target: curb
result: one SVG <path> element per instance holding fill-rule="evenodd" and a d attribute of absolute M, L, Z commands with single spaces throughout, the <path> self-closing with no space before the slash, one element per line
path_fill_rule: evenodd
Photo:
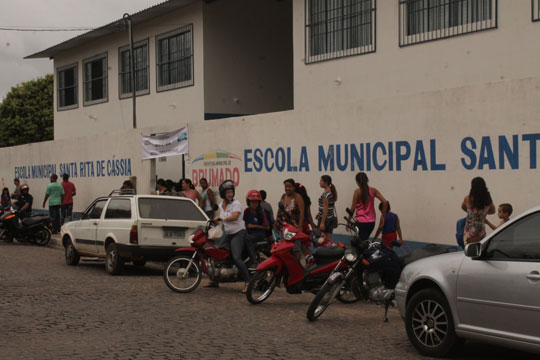
<path fill-rule="evenodd" d="M 60 234 L 56 234 L 52 235 L 50 240 L 47 246 L 50 247 L 54 248 L 61 249 L 63 248 L 61 236 Z"/>

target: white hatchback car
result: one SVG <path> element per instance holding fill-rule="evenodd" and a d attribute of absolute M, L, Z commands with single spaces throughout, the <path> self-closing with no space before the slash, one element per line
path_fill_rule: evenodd
<path fill-rule="evenodd" d="M 395 290 L 396 300 L 400 313 L 405 320 L 405 325 L 409 339 L 421 354 L 432 356 L 445 356 L 463 339 L 473 339 L 533 352 L 540 353 L 540 207 L 535 207 L 509 221 L 480 242 L 467 245 L 464 252 L 446 254 L 422 259 L 411 263 L 404 268 Z"/>
<path fill-rule="evenodd" d="M 71 222 L 64 225 L 61 231 L 62 240 L 65 251 L 65 257 L 67 265 L 77 265 L 81 256 L 100 257 L 105 259 L 106 270 L 111 274 L 117 274 L 121 272 L 124 262 L 129 261 L 138 266 L 144 266 L 146 261 L 166 261 L 170 259 L 178 247 L 189 246 L 189 236 L 196 228 L 207 224 L 208 217 L 191 199 L 171 196 L 133 195 L 115 195 L 96 199 L 83 213 L 81 220 Z"/>

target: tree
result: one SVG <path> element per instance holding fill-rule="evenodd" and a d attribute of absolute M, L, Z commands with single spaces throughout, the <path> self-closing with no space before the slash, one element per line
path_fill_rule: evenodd
<path fill-rule="evenodd" d="M 53 75 L 49 74 L 44 77 L 42 77 L 22 83 L 12 88 L 0 104 L 0 147 L 12 146 L 41 141 L 52 140 L 54 135 L 53 130 L 54 123 L 53 116 Z"/>

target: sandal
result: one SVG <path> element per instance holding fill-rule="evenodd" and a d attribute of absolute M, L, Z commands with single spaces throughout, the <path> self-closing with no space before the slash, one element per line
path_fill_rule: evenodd
<path fill-rule="evenodd" d="M 246 294 L 248 289 L 248 284 L 245 284 L 244 288 L 242 290 L 242 294 Z"/>

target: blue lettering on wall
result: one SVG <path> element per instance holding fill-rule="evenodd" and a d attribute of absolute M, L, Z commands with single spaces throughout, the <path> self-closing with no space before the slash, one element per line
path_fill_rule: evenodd
<path fill-rule="evenodd" d="M 300 158 L 299 171 L 304 171 L 309 172 L 309 161 L 308 157 L 307 150 L 306 146 L 302 146 L 300 154 Z"/>
<path fill-rule="evenodd" d="M 427 164 L 425 152 L 424 148 L 423 143 L 420 139 L 416 143 L 414 158 L 413 167 L 413 171 L 417 171 L 418 167 L 421 167 L 423 171 L 427 171 Z"/>
<path fill-rule="evenodd" d="M 275 164 L 276 168 L 279 172 L 283 172 L 283 171 L 285 167 L 285 152 L 283 148 L 279 147 L 276 151 L 275 156 Z"/>
<path fill-rule="evenodd" d="M 492 146 L 490 138 L 487 136 L 483 136 L 481 142 L 480 148 L 480 152 L 478 164 L 478 169 L 482 170 L 486 164 L 491 171 L 496 168 L 495 164 L 495 160 Z"/>
<path fill-rule="evenodd" d="M 462 140 L 461 145 L 461 150 L 463 154 L 469 158 L 469 161 L 462 157 L 461 162 L 464 168 L 468 170 L 471 170 L 475 168 L 477 160 L 476 159 L 476 155 L 474 151 L 472 151 L 476 149 L 476 143 L 474 139 L 470 137 L 467 137 Z"/>
<path fill-rule="evenodd" d="M 264 161 L 265 169 L 267 172 L 271 172 L 273 170 L 274 166 L 274 154 L 271 148 L 269 148 L 265 150 L 264 155 Z"/>
<path fill-rule="evenodd" d="M 410 169 L 414 171 L 443 171 L 447 170 L 447 165 L 438 158 L 437 139 L 430 139 L 428 144 L 426 140 L 377 142 L 320 145 L 316 145 L 313 155 L 317 156 L 318 172 L 373 171 L 401 171 Z M 528 145 L 530 158 L 529 169 L 536 169 L 538 165 L 538 157 L 540 133 L 522 135 L 467 137 L 463 138 L 459 144 L 462 156 L 458 159 L 465 170 L 495 170 L 508 168 L 514 170 L 520 168 L 520 147 Z M 301 146 L 298 151 L 293 147 L 244 149 L 244 166 L 245 172 L 277 171 L 282 172 L 310 172 L 310 160 L 307 146 Z M 24 175 L 26 167 L 22 166 L 15 171 Z M 450 149 L 445 149 L 445 154 L 451 153 Z M 521 154 L 528 152 L 522 149 Z M 91 168 L 84 171 L 91 171 Z"/>
<path fill-rule="evenodd" d="M 385 168 L 387 164 L 387 160 L 385 159 L 382 163 L 379 163 L 378 154 L 378 150 L 380 150 L 383 156 L 386 156 L 386 150 L 384 144 L 381 142 L 376 142 L 373 148 L 373 164 L 376 170 L 380 171 L 384 169 Z"/>
<path fill-rule="evenodd" d="M 396 170 L 401 172 L 402 168 L 402 167 L 401 163 L 406 160 L 410 158 L 411 149 L 410 144 L 406 141 L 397 141 L 396 144 Z M 402 152 L 401 148 L 404 148 L 404 152 Z"/>
<path fill-rule="evenodd" d="M 527 141 L 529 142 L 530 152 L 530 169 L 536 169 L 537 167 L 537 143 L 540 139 L 540 134 L 536 133 L 537 134 L 524 134 L 522 137 L 523 141 Z"/>
<path fill-rule="evenodd" d="M 512 142 L 513 144 L 511 148 L 505 136 L 499 136 L 499 169 L 505 169 L 505 157 L 510 165 L 511 169 L 519 169 L 519 152 L 518 139 L 519 141 L 518 135 L 512 135 Z"/>
<path fill-rule="evenodd" d="M 436 143 L 435 139 L 431 139 L 430 142 L 430 150 L 431 170 L 434 171 L 442 171 L 446 170 L 446 165 L 444 164 L 438 164 L 437 162 L 436 149 Z"/>
<path fill-rule="evenodd" d="M 334 170 L 334 145 L 329 145 L 328 151 L 325 155 L 324 146 L 320 145 L 319 145 L 318 149 L 319 159 L 319 164 L 318 168 L 319 172 L 335 171 Z"/>
<path fill-rule="evenodd" d="M 22 166 L 14 166 L 14 176 L 20 179 L 48 179 L 52 174 L 56 174 L 60 176 L 67 174 L 72 178 L 98 177 L 125 176 L 132 176 L 131 158 L 125 158 L 115 159 L 114 155 L 112 160 L 99 160 L 91 161 L 69 162 L 57 164 L 45 164 Z"/>

